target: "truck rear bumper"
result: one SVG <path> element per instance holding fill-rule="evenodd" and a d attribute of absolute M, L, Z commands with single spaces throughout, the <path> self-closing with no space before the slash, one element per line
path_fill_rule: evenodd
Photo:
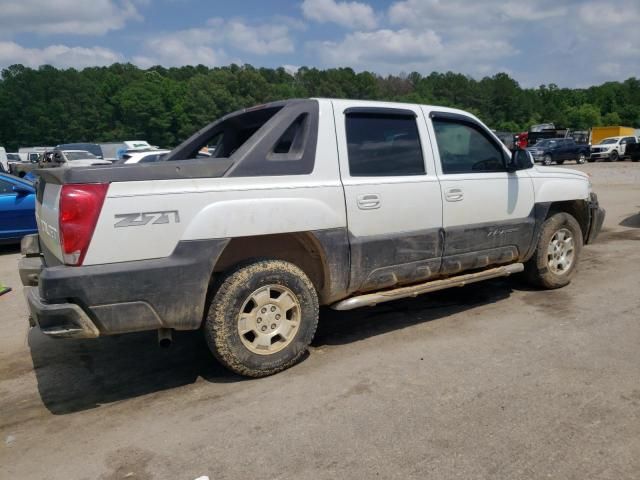
<path fill-rule="evenodd" d="M 37 256 L 31 239 L 31 248 L 27 256 L 21 259 L 19 269 L 32 319 L 30 324 L 39 326 L 43 333 L 55 337 L 91 338 L 103 335 L 167 328 L 181 330 L 198 329 L 203 317 L 207 293 L 214 265 L 228 240 L 224 239 L 180 242 L 172 255 L 166 258 L 80 267 L 58 266 L 46 267 L 42 256 Z"/>
<path fill-rule="evenodd" d="M 82 308 L 75 304 L 70 303 L 48 304 L 41 299 L 37 287 L 29 286 L 25 286 L 25 295 L 30 313 L 30 323 L 34 326 L 38 326 L 44 335 L 59 338 L 93 338 L 98 337 L 100 333 L 97 327 Z"/>

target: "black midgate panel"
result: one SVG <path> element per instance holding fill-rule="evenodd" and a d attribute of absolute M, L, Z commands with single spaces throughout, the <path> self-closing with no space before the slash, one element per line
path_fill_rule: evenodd
<path fill-rule="evenodd" d="M 300 100 L 288 104 L 277 113 L 230 157 L 235 161 L 225 176 L 234 177 L 264 176 L 273 175 L 299 175 L 312 173 L 315 163 L 315 158 L 318 134 L 319 114 L 319 103 L 314 100 Z M 291 145 L 291 152 L 284 154 L 274 154 L 273 150 L 277 142 L 292 124 L 299 118 L 304 118 L 302 136 L 300 145 Z"/>
<path fill-rule="evenodd" d="M 439 274 L 443 242 L 440 228 L 419 231 L 362 237 L 350 235 L 351 249 L 351 274 L 349 288 L 350 292 L 377 290 L 403 284 L 414 283 L 418 281 L 426 280 Z"/>
<path fill-rule="evenodd" d="M 163 160 L 151 163 L 119 164 L 78 168 L 49 168 L 36 170 L 38 174 L 48 183 L 64 184 L 97 183 L 204 178 L 213 178 L 225 176 L 247 176 L 308 174 L 313 171 L 317 141 L 319 106 L 317 100 L 288 100 L 263 105 L 229 114 L 202 129 L 169 153 Z M 272 108 L 280 109 L 239 148 L 227 157 L 189 158 L 184 156 L 209 138 L 222 123 L 240 115 Z M 308 114 L 304 126 L 304 141 L 289 155 L 269 155 L 278 140 L 295 119 L 304 114 Z"/>

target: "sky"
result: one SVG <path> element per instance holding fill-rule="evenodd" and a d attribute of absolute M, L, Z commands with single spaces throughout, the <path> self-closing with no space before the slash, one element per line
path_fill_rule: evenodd
<path fill-rule="evenodd" d="M 562 87 L 582 87 L 640 76 L 640 0 L 361 0 L 355 1 L 315 0 L 0 0 L 0 69 L 16 63 L 34 67 L 44 64 L 78 68 L 128 61 L 144 68 L 154 65 L 173 66 L 204 64 L 210 66 L 247 63 L 259 67 L 284 67 L 292 71 L 301 66 L 324 68 L 347 66 L 357 71 L 368 70 L 382 75 L 416 72 L 427 75 L 433 71 L 462 73 L 477 78 L 506 72 L 527 88 L 554 83 Z"/>

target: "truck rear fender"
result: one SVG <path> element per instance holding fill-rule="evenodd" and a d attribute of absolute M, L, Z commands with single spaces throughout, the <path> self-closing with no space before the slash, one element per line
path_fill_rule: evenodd
<path fill-rule="evenodd" d="M 329 304 L 346 296 L 349 276 L 349 253 L 348 234 L 344 227 L 317 231 L 241 237 L 230 240 L 217 260 L 213 269 L 213 281 L 224 272 L 253 259 L 264 258 L 283 260 L 293 263 L 302 269 L 311 280 L 318 292 L 321 304 Z"/>

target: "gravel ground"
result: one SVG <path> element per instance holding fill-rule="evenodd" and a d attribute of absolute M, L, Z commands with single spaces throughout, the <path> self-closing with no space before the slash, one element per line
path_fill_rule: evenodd
<path fill-rule="evenodd" d="M 577 167 L 592 174 L 594 186 L 607 213 L 606 228 L 597 243 L 584 249 L 580 272 L 571 286 L 555 291 L 534 291 L 514 279 L 493 281 L 350 313 L 323 312 L 311 354 L 298 366 L 275 376 L 258 380 L 244 380 L 219 368 L 196 333 L 180 333 L 170 351 L 158 350 L 153 333 L 79 341 L 54 341 L 28 328 L 16 267 L 18 251 L 5 247 L 0 253 L 0 279 L 15 290 L 0 299 L 0 479 L 193 479 L 206 474 L 212 479 L 257 478 L 300 479 L 369 478 L 462 479 L 636 479 L 640 477 L 640 272 L 640 163 L 590 164 Z"/>

